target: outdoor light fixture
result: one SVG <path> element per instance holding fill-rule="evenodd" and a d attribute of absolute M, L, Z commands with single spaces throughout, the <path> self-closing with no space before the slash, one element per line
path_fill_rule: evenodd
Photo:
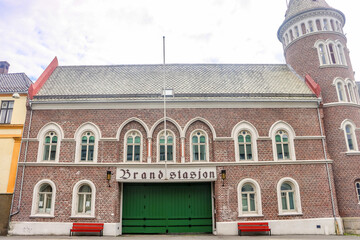
<path fill-rule="evenodd" d="M 222 186 L 224 186 L 224 181 L 226 178 L 226 170 L 224 169 L 222 169 L 220 174 L 221 176 L 222 182 L 223 182 Z"/>
<path fill-rule="evenodd" d="M 108 183 L 108 187 L 110 187 L 110 183 L 112 172 L 108 170 L 107 173 L 107 178 L 106 176 Z"/>
<path fill-rule="evenodd" d="M 12 98 L 17 99 L 21 98 L 20 97 L 19 93 L 15 92 L 14 94 L 13 92 Z"/>

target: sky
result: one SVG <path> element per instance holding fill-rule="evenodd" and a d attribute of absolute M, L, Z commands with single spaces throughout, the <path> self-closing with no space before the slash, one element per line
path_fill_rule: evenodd
<path fill-rule="evenodd" d="M 283 21 L 286 8 L 286 0 L 0 0 L 0 61 L 6 61 L 10 63 L 9 73 L 25 72 L 34 82 L 56 55 L 61 66 L 74 65 L 111 65 L 134 64 L 163 64 L 163 36 L 165 36 L 165 60 L 167 64 L 176 63 L 195 63 L 280 64 L 285 63 L 282 45 L 277 38 L 277 30 Z M 342 11 L 347 16 L 344 31 L 348 39 L 348 45 L 354 71 L 360 71 L 360 32 L 358 23 L 360 23 L 360 2 L 353 0 L 327 0 L 329 5 Z"/>

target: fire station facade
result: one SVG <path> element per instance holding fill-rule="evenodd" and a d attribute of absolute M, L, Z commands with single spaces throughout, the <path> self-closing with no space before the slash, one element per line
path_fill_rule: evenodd
<path fill-rule="evenodd" d="M 67 235 L 73 222 L 105 222 L 104 234 L 113 236 L 131 233 L 211 233 L 219 235 L 237 235 L 236 223 L 240 221 L 268 221 L 273 234 L 334 234 L 338 231 L 356 231 L 360 212 L 358 204 L 360 188 L 358 134 L 360 123 L 359 106 L 360 102 L 342 29 L 345 22 L 345 16 L 322 0 L 312 1 L 294 0 L 289 3 L 286 18 L 278 33 L 279 39 L 283 43 L 287 64 L 278 65 L 196 64 L 90 66 L 59 66 L 56 57 L 29 91 L 30 99 L 22 144 L 12 211 L 10 234 L 32 235 L 39 234 Z"/>

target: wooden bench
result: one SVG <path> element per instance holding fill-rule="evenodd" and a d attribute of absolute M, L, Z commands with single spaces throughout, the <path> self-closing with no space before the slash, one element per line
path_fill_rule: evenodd
<path fill-rule="evenodd" d="M 269 227 L 267 222 L 247 222 L 245 223 L 238 223 L 238 235 L 241 236 L 241 233 L 244 232 L 264 232 L 268 231 L 270 236 L 271 236 L 271 230 Z"/>
<path fill-rule="evenodd" d="M 103 231 L 104 223 L 73 223 L 72 229 L 70 229 L 70 236 L 72 236 L 74 232 L 99 232 L 101 237 L 102 235 L 103 237 Z"/>

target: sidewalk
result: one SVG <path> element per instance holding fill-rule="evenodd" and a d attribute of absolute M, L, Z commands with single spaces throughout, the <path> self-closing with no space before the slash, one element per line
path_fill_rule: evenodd
<path fill-rule="evenodd" d="M 1 237 L 0 235 L 0 240 L 21 240 L 25 239 L 34 240 L 53 240 L 51 239 L 60 240 L 70 240 L 68 239 L 77 240 L 84 240 L 88 239 L 93 240 L 115 240 L 119 239 L 130 240 L 186 240 L 184 239 L 193 240 L 256 240 L 328 240 L 326 239 L 335 240 L 360 240 L 360 237 L 356 236 L 337 236 L 315 235 L 296 235 L 274 236 L 225 236 L 203 235 L 123 235 L 116 237 L 108 237 L 86 236 L 75 236 L 71 237 L 67 236 L 13 236 Z"/>

